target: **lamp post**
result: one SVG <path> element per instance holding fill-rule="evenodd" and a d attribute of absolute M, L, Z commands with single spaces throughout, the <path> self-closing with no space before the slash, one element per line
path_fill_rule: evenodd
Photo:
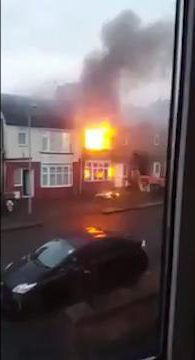
<path fill-rule="evenodd" d="M 31 215 L 32 213 L 32 155 L 31 132 L 32 122 L 31 111 L 27 113 L 28 125 L 28 140 L 29 160 L 28 164 L 29 180 L 29 188 L 28 205 L 28 214 Z M 31 106 L 31 109 L 35 109 L 37 107 L 35 104 Z"/>
<path fill-rule="evenodd" d="M 32 124 L 31 114 L 28 114 L 28 138 L 29 160 L 28 164 L 29 178 L 29 189 L 28 206 L 28 214 L 30 215 L 32 212 L 32 183 L 31 179 L 32 163 L 32 159 L 31 142 L 31 122 Z"/>
<path fill-rule="evenodd" d="M 80 162 L 80 166 L 79 181 L 79 193 L 81 196 L 82 192 L 83 178 L 83 162 L 82 157 L 81 155 Z"/>

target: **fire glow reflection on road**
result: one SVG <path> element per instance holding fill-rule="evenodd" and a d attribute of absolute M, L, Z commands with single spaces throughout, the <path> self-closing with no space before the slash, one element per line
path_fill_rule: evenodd
<path fill-rule="evenodd" d="M 93 235 L 94 238 L 105 238 L 106 236 L 105 232 L 104 231 L 100 229 L 95 227 L 89 226 L 90 227 L 86 227 L 86 231 L 90 234 Z"/>

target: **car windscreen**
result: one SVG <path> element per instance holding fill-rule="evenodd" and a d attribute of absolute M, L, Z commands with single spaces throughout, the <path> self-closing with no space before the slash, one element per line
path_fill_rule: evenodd
<path fill-rule="evenodd" d="M 74 247 L 66 241 L 64 240 L 58 240 L 56 241 L 52 241 L 46 244 L 37 250 L 34 254 L 34 258 L 44 265 L 45 266 L 50 268 L 54 268 L 60 264 L 74 251 Z"/>

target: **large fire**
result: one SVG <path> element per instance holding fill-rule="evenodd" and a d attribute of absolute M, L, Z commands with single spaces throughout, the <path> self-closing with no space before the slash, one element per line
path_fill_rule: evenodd
<path fill-rule="evenodd" d="M 112 141 L 114 133 L 114 130 L 108 122 L 103 122 L 99 124 L 100 125 L 90 127 L 85 129 L 84 145 L 85 149 L 90 150 L 110 150 L 112 147 Z"/>

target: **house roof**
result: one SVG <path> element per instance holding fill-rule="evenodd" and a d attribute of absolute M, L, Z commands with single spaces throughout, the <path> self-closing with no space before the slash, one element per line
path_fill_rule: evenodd
<path fill-rule="evenodd" d="M 24 126 L 28 126 L 28 114 L 32 115 L 31 116 L 31 126 L 33 127 L 44 128 L 69 129 L 73 128 L 73 112 L 71 106 L 67 102 L 66 106 L 62 105 L 58 106 L 57 102 L 50 100 L 45 100 L 35 99 L 23 96 L 14 95 L 6 94 L 1 94 L 1 110 L 4 116 L 7 125 Z"/>

